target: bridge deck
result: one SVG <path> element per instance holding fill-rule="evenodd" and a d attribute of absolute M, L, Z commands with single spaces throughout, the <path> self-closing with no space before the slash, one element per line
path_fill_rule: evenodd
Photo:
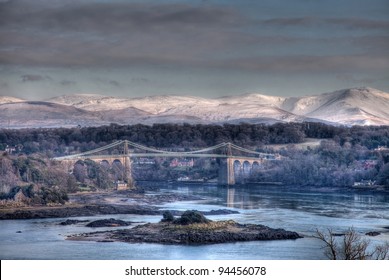
<path fill-rule="evenodd" d="M 198 158 L 229 158 L 243 160 L 261 160 L 266 158 L 260 157 L 253 157 L 235 156 L 231 155 L 213 154 L 198 154 L 178 153 L 171 152 L 169 153 L 130 153 L 126 155 L 125 154 L 109 155 L 99 155 L 91 156 L 93 155 L 77 156 L 71 156 L 57 157 L 53 159 L 56 160 L 63 161 L 70 160 L 101 159 L 108 159 L 128 157 L 132 158 L 143 157 L 175 157 Z M 267 157 L 266 160 L 270 160 Z"/>

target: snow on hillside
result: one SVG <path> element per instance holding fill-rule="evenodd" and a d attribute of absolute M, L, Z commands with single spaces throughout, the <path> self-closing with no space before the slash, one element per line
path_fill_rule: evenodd
<path fill-rule="evenodd" d="M 96 125 L 109 124 L 109 122 L 104 122 L 98 114 L 85 111 L 74 107 L 46 102 L 32 101 L 25 101 L 27 102 L 8 103 L 0 104 L 0 127 L 24 128 L 33 127 L 72 127 L 80 125 L 83 126 L 91 126 Z"/>
<path fill-rule="evenodd" d="M 76 94 L 72 95 L 66 95 L 53 98 L 48 100 L 48 102 L 52 102 L 58 104 L 74 106 L 74 107 L 90 111 L 101 111 L 115 109 L 123 109 L 129 107 L 124 102 L 127 100 L 108 96 L 93 94 Z"/>
<path fill-rule="evenodd" d="M 281 107 L 286 98 L 284 97 L 273 96 L 265 95 L 257 93 L 249 93 L 251 94 L 247 94 L 236 96 L 231 96 L 219 98 L 219 100 L 230 103 L 231 104 L 250 104 L 265 105 L 272 106 Z"/>
<path fill-rule="evenodd" d="M 130 107 L 135 108 L 153 115 L 163 116 L 180 115 L 190 116 L 207 121 L 217 121 L 230 120 L 240 118 L 259 118 L 263 117 L 279 119 L 286 119 L 295 115 L 278 108 L 278 105 L 282 103 L 283 99 L 279 97 L 274 97 L 257 94 L 251 94 L 237 97 L 226 97 L 215 99 L 210 99 L 188 96 L 154 96 L 139 98 L 122 98 L 87 95 L 64 96 L 52 99 L 49 101 L 61 104 L 71 105 L 89 111 L 103 111 L 122 110 Z"/>
<path fill-rule="evenodd" d="M 0 104 L 13 103 L 17 102 L 21 102 L 25 101 L 25 100 L 18 98 L 6 96 L 0 96 Z"/>
<path fill-rule="evenodd" d="M 297 114 L 320 119 L 349 125 L 358 124 L 374 124 L 376 125 L 389 124 L 389 94 L 372 88 L 356 88 L 354 89 L 347 89 L 315 96 L 303 97 L 296 101 L 291 112 Z"/>
<path fill-rule="evenodd" d="M 56 119 L 55 124 L 60 122 L 61 115 L 66 123 L 76 123 L 75 115 L 85 125 L 97 125 L 113 122 L 121 124 L 129 124 L 142 123 L 146 124 L 170 122 L 177 123 L 234 123 L 245 122 L 256 123 L 261 122 L 265 123 L 284 122 L 319 121 L 336 124 L 353 125 L 389 125 L 389 94 L 372 88 L 353 88 L 318 95 L 298 97 L 285 97 L 269 96 L 257 93 L 246 94 L 238 96 L 230 96 L 211 99 L 189 96 L 153 96 L 138 98 L 113 97 L 93 94 L 78 94 L 53 98 L 44 103 L 23 102 L 19 99 L 10 97 L 0 97 L 0 104 L 6 105 L 17 104 L 11 102 L 21 102 L 29 105 L 7 107 L 8 112 L 12 111 L 12 116 L 8 115 L 4 117 L 17 119 L 17 123 L 23 123 L 24 119 L 33 126 L 34 119 L 42 126 L 45 122 L 53 124 L 51 118 Z M 25 114 L 26 110 L 31 112 L 30 116 Z"/>

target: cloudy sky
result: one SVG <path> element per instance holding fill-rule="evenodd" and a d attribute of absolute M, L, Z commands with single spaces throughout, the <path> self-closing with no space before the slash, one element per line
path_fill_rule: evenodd
<path fill-rule="evenodd" d="M 190 1 L 154 0 L 0 0 L 0 95 L 13 96 L 34 100 L 41 100 L 65 94 L 88 93 L 133 97 L 168 94 L 213 97 L 257 92 L 270 95 L 293 96 L 316 94 L 352 87 L 369 86 L 389 92 L 389 0 L 328 0 L 324 1 L 308 0 L 194 0 Z"/>

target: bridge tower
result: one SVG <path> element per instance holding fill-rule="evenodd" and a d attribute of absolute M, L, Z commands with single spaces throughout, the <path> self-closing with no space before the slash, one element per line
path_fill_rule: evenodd
<path fill-rule="evenodd" d="M 127 188 L 131 188 L 134 187 L 134 182 L 132 176 L 131 160 L 130 157 L 128 146 L 128 142 L 126 139 L 124 142 L 124 143 L 123 164 L 124 162 L 124 179 L 127 184 Z"/>
<path fill-rule="evenodd" d="M 230 186 L 235 185 L 235 184 L 234 163 L 235 159 L 233 158 L 223 158 L 219 160 L 219 170 L 218 183 L 221 185 L 226 185 Z"/>
<path fill-rule="evenodd" d="M 234 158 L 232 158 L 231 142 L 226 147 L 226 153 L 227 157 L 224 159 L 220 159 L 219 164 L 219 170 L 218 183 L 222 185 L 229 185 L 227 186 L 235 185 L 234 164 Z"/>

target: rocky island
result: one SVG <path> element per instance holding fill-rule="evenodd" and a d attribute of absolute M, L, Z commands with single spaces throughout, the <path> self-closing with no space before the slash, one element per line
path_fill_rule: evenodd
<path fill-rule="evenodd" d="M 224 221 L 213 221 L 205 218 L 203 214 L 194 210 L 190 210 L 183 213 L 180 218 L 176 218 L 169 212 L 164 212 L 162 220 L 158 223 L 149 223 L 131 228 L 112 231 L 102 231 L 69 236 L 67 240 L 86 240 L 102 242 L 112 242 L 116 241 L 134 243 L 147 243 L 197 245 L 223 243 L 245 241 L 268 240 L 275 240 L 294 239 L 303 238 L 298 233 L 281 229 L 274 229 L 263 225 L 247 224 L 240 224 L 232 220 Z"/>

